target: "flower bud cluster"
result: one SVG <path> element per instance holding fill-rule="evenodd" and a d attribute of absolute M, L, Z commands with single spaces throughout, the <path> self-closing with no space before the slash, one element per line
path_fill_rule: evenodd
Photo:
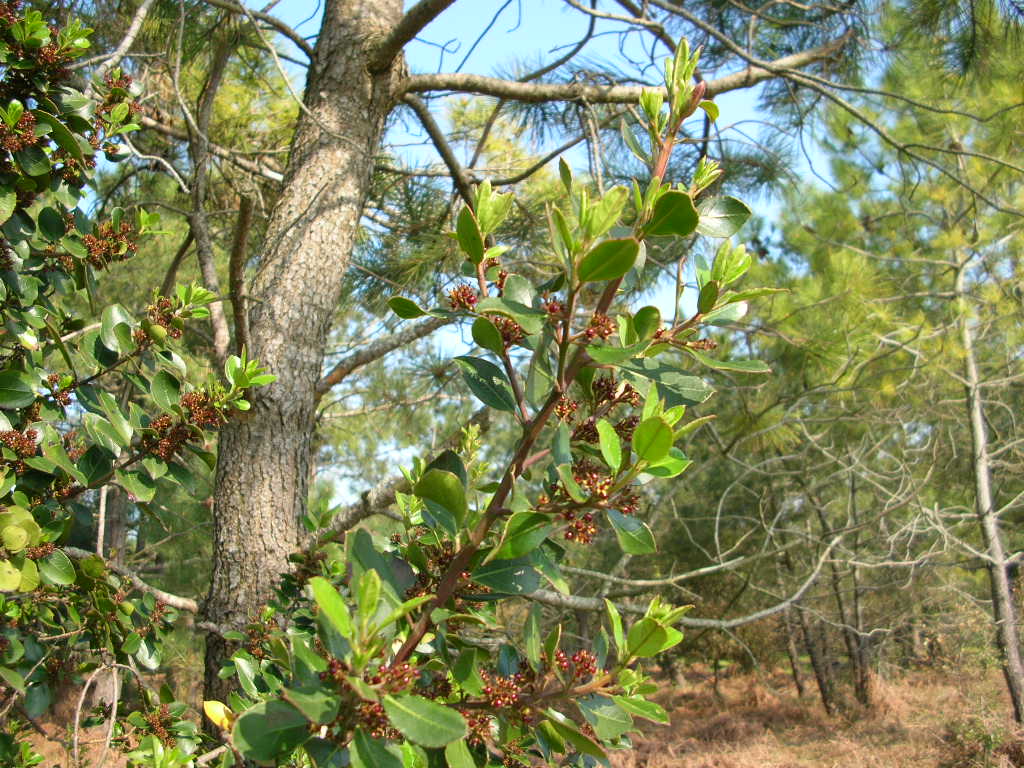
<path fill-rule="evenodd" d="M 476 292 L 469 284 L 460 284 L 449 291 L 448 298 L 450 305 L 453 310 L 472 310 L 478 302 L 478 297 Z"/>

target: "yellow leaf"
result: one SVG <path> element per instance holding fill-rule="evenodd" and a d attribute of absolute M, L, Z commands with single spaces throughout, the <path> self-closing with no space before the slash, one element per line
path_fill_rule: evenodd
<path fill-rule="evenodd" d="M 208 719 L 224 731 L 230 730 L 235 717 L 234 714 L 226 705 L 219 701 L 212 700 L 210 701 L 204 701 L 203 708 Z"/>

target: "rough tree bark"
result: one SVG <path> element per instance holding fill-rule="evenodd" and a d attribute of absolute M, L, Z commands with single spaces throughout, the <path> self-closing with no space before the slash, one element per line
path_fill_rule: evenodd
<path fill-rule="evenodd" d="M 288 555 L 299 547 L 303 536 L 300 521 L 307 495 L 310 442 L 326 338 L 340 298 L 342 280 L 355 240 L 386 115 L 393 106 L 403 63 L 400 55 L 383 67 L 374 58 L 380 45 L 402 17 L 402 0 L 330 0 L 325 6 L 323 22 L 308 75 L 305 96 L 280 196 L 270 218 L 262 259 L 251 290 L 250 353 L 278 377 L 277 382 L 255 394 L 249 418 L 226 427 L 220 438 L 217 482 L 213 578 L 205 607 L 205 619 L 222 628 L 237 628 L 249 621 L 251 612 L 269 598 Z M 223 638 L 209 634 L 206 655 L 206 698 L 222 698 L 228 685 L 216 675 L 229 650 Z"/>

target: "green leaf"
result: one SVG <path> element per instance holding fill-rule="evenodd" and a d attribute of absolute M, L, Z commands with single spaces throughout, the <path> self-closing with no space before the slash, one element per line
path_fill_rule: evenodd
<path fill-rule="evenodd" d="M 658 462 L 668 454 L 673 442 L 673 433 L 671 428 L 661 417 L 654 417 L 642 421 L 635 429 L 632 439 L 632 448 L 639 458 L 651 462 Z"/>
<path fill-rule="evenodd" d="M 279 700 L 269 700 L 256 705 L 238 717 L 232 730 L 232 743 L 244 757 L 263 765 L 274 765 L 282 757 L 304 743 L 309 737 L 309 722 L 305 716 L 291 705 Z"/>
<path fill-rule="evenodd" d="M 350 762 L 351 768 L 403 768 L 403 763 L 401 759 L 386 749 L 385 742 L 371 738 L 361 728 L 357 728 L 349 747 Z"/>
<path fill-rule="evenodd" d="M 38 587 L 40 580 L 38 569 L 35 561 L 26 558 L 22 564 L 20 570 L 20 579 L 18 589 L 21 592 L 30 592 L 34 590 Z"/>
<path fill-rule="evenodd" d="M 7 685 L 15 690 L 19 693 L 24 694 L 26 687 L 25 680 L 16 670 L 6 667 L 0 666 L 0 678 L 3 678 Z"/>
<path fill-rule="evenodd" d="M 72 562 L 62 550 L 55 550 L 50 554 L 38 561 L 41 575 L 44 580 L 53 585 L 69 585 L 75 582 L 76 574 Z"/>
<path fill-rule="evenodd" d="M 705 315 L 713 310 L 718 298 L 720 286 L 717 281 L 712 280 L 705 283 L 701 288 L 699 294 L 697 308 L 700 314 Z"/>
<path fill-rule="evenodd" d="M 675 367 L 649 358 L 628 361 L 619 366 L 624 371 L 657 382 L 659 394 L 666 400 L 666 405 L 670 408 L 680 404 L 695 405 L 705 402 L 715 391 L 700 378 L 685 374 Z"/>
<path fill-rule="evenodd" d="M 47 174 L 50 169 L 50 162 L 48 157 L 44 151 L 38 146 L 31 146 L 13 153 L 13 156 L 19 166 L 26 175 L 31 176 L 41 176 Z"/>
<path fill-rule="evenodd" d="M 104 308 L 101 317 L 101 323 L 100 338 L 104 346 L 113 351 L 123 353 L 129 352 L 131 348 L 126 348 L 116 331 L 117 327 L 122 324 L 131 328 L 133 320 L 132 316 L 119 304 L 112 304 Z"/>
<path fill-rule="evenodd" d="M 660 724 L 669 724 L 670 719 L 666 711 L 658 704 L 638 696 L 612 696 L 613 700 L 618 704 L 620 708 L 633 715 Z"/>
<path fill-rule="evenodd" d="M 23 374 L 12 370 L 0 372 L 0 408 L 12 409 L 19 408 L 29 405 L 35 401 L 36 396 Z"/>
<path fill-rule="evenodd" d="M 16 208 L 17 200 L 15 189 L 5 185 L 0 185 L 0 225 L 8 221 Z"/>
<path fill-rule="evenodd" d="M 39 124 L 47 125 L 50 129 L 50 137 L 54 139 L 58 146 L 72 156 L 80 163 L 84 162 L 84 155 L 81 147 L 75 137 L 59 118 L 41 109 L 31 110 Z"/>
<path fill-rule="evenodd" d="M 93 442 L 116 456 L 120 455 L 122 445 L 120 436 L 114 428 L 107 420 L 95 413 L 87 412 L 82 416 L 82 424 L 87 434 Z"/>
<path fill-rule="evenodd" d="M 130 470 L 115 470 L 115 481 L 136 500 L 146 504 L 154 498 L 156 490 L 156 484 L 147 473 Z"/>
<path fill-rule="evenodd" d="M 627 639 L 627 645 L 630 655 L 638 657 L 649 657 L 659 653 L 668 638 L 668 634 L 665 628 L 652 619 L 646 617 L 641 619 L 630 628 Z"/>
<path fill-rule="evenodd" d="M 8 560 L 2 559 L 0 562 L 0 592 L 10 592 L 16 590 L 21 580 L 21 571 Z"/>
<path fill-rule="evenodd" d="M 613 638 L 617 647 L 620 659 L 624 658 L 627 651 L 624 632 L 621 617 L 619 611 L 611 601 L 606 598 L 604 600 Z"/>
<path fill-rule="evenodd" d="M 581 282 L 596 282 L 613 280 L 624 276 L 633 266 L 636 261 L 639 250 L 639 242 L 632 238 L 607 240 L 597 245 L 586 254 L 581 261 L 578 269 L 577 276 Z"/>
<path fill-rule="evenodd" d="M 703 351 L 691 348 L 686 348 L 691 355 L 700 362 L 708 367 L 718 370 L 733 372 L 756 374 L 764 374 L 771 373 L 771 368 L 765 362 L 758 360 L 720 360 L 704 353 Z"/>
<path fill-rule="evenodd" d="M 467 745 L 465 739 L 449 743 L 445 749 L 445 758 L 448 768 L 477 768 L 476 763 Z"/>
<path fill-rule="evenodd" d="M 615 701 L 608 697 L 592 694 L 587 696 L 576 699 L 576 703 L 584 717 L 594 729 L 597 736 L 603 740 L 615 740 L 634 728 L 632 717 L 618 706 Z"/>
<path fill-rule="evenodd" d="M 340 705 L 340 699 L 336 696 L 331 695 L 327 689 L 318 684 L 314 684 L 307 687 L 297 688 L 285 688 L 282 692 L 282 697 L 304 715 L 309 721 L 319 724 L 327 724 L 333 721 L 337 716 Z"/>
<path fill-rule="evenodd" d="M 543 542 L 553 529 L 548 515 L 529 512 L 521 512 L 513 515 L 509 518 L 505 528 L 502 541 L 494 557 L 500 559 L 514 559 L 525 555 L 533 550 Z"/>
<path fill-rule="evenodd" d="M 580 732 L 576 725 L 565 716 L 553 709 L 548 709 L 544 713 L 550 723 L 561 737 L 582 754 L 591 756 L 603 762 L 607 760 L 607 753 L 594 741 Z"/>
<path fill-rule="evenodd" d="M 672 447 L 667 456 L 658 462 L 648 466 L 644 470 L 645 473 L 655 477 L 664 478 L 676 477 L 692 464 L 693 462 L 686 457 L 680 449 Z M 680 436 L 678 431 L 673 437 L 677 440 Z"/>
<path fill-rule="evenodd" d="M 644 229 L 645 235 L 650 236 L 686 236 L 692 233 L 697 229 L 699 218 L 697 210 L 690 195 L 681 191 L 669 191 L 660 197 L 654 208 L 650 219 Z"/>
<path fill-rule="evenodd" d="M 419 307 L 416 303 L 409 299 L 401 296 L 393 296 L 388 300 L 387 304 L 396 315 L 403 319 L 412 319 L 426 315 L 428 313 Z"/>
<path fill-rule="evenodd" d="M 420 479 L 413 488 L 413 492 L 421 498 L 435 502 L 452 514 L 455 519 L 457 525 L 462 526 L 468 510 L 464 486 L 460 478 L 451 472 L 439 469 L 429 469 Z"/>
<path fill-rule="evenodd" d="M 506 594 L 521 595 L 530 594 L 539 588 L 541 581 L 540 575 L 532 566 L 530 559 L 526 557 L 507 560 L 494 560 L 474 571 L 471 577 L 473 581 L 490 587 L 496 591 Z"/>
<path fill-rule="evenodd" d="M 472 393 L 486 405 L 501 411 L 515 412 L 516 404 L 509 382 L 503 371 L 493 364 L 483 359 L 469 356 L 455 357 L 455 361 L 463 371 L 463 377 Z"/>
<path fill-rule="evenodd" d="M 540 633 L 541 611 L 540 606 L 534 602 L 527 616 L 523 631 L 523 646 L 526 657 L 534 669 L 539 669 L 541 657 L 541 638 Z"/>
<path fill-rule="evenodd" d="M 586 237 L 591 240 L 605 234 L 618 222 L 629 196 L 629 190 L 625 187 L 620 185 L 607 190 L 600 199 L 590 206 L 588 213 L 586 228 Z"/>
<path fill-rule="evenodd" d="M 621 467 L 623 458 L 621 445 L 621 441 L 613 426 L 604 419 L 599 419 L 596 424 L 599 437 L 599 445 L 602 456 L 607 464 L 613 471 L 617 471 Z"/>
<path fill-rule="evenodd" d="M 653 337 L 656 331 L 660 329 L 662 325 L 662 320 L 660 310 L 654 306 L 645 306 L 636 312 L 634 316 L 634 327 L 638 337 L 641 341 L 645 341 Z"/>
<path fill-rule="evenodd" d="M 460 246 L 473 264 L 478 264 L 483 260 L 484 252 L 484 242 L 474 214 L 468 206 L 464 206 L 458 215 L 456 227 L 456 234 Z"/>
<path fill-rule="evenodd" d="M 472 326 L 472 337 L 479 346 L 498 355 L 504 354 L 504 343 L 501 334 L 492 322 L 488 319 L 484 317 L 479 317 L 474 322 Z"/>
<path fill-rule="evenodd" d="M 608 508 L 607 513 L 614 529 L 621 548 L 624 553 L 635 555 L 649 554 L 656 551 L 656 544 L 653 534 L 647 524 L 631 516 L 624 515 L 616 510 Z"/>
<path fill-rule="evenodd" d="M 717 121 L 720 113 L 718 105 L 714 101 L 706 100 L 702 100 L 698 105 L 698 107 L 704 110 L 710 120 L 713 122 Z"/>
<path fill-rule="evenodd" d="M 37 219 L 39 234 L 45 239 L 51 242 L 58 242 L 63 238 L 66 232 L 66 225 L 63 217 L 58 211 L 51 207 L 47 206 L 40 211 Z"/>
<path fill-rule="evenodd" d="M 726 238 L 732 236 L 744 225 L 751 215 L 751 211 L 748 206 L 736 198 L 730 197 L 717 197 L 701 201 L 699 208 L 699 222 L 696 230 L 703 235 L 716 238 Z"/>
<path fill-rule="evenodd" d="M 17 553 L 22 551 L 28 543 L 28 532 L 22 527 L 15 525 L 7 525 L 0 533 L 0 539 L 5 549 L 12 553 Z"/>
<path fill-rule="evenodd" d="M 495 313 L 504 315 L 516 321 L 528 335 L 539 333 L 543 328 L 547 318 L 547 312 L 534 308 L 508 298 L 497 298 L 491 297 L 481 300 L 476 306 L 476 311 L 481 314 Z"/>
<path fill-rule="evenodd" d="M 352 623 L 348 607 L 339 593 L 330 582 L 320 576 L 310 579 L 309 584 L 313 593 L 314 600 L 320 612 L 319 616 L 321 620 L 325 621 L 340 635 L 345 638 L 352 638 Z"/>
<path fill-rule="evenodd" d="M 384 696 L 383 704 L 385 711 L 391 722 L 409 740 L 428 748 L 439 748 L 465 737 L 468 731 L 465 721 L 457 711 L 425 698 L 413 695 L 391 696 Z"/>
<path fill-rule="evenodd" d="M 181 386 L 178 380 L 166 371 L 159 371 L 150 382 L 150 392 L 156 405 L 165 411 L 173 410 L 179 403 Z"/>
<path fill-rule="evenodd" d="M 359 615 L 365 623 L 375 615 L 379 603 L 381 592 L 381 580 L 379 574 L 374 570 L 368 569 L 363 571 L 359 579 L 356 597 Z"/>
<path fill-rule="evenodd" d="M 643 353 L 649 345 L 649 341 L 643 341 L 636 344 L 624 347 L 593 345 L 588 346 L 586 352 L 589 357 L 596 362 L 603 365 L 616 364 L 635 357 Z"/>

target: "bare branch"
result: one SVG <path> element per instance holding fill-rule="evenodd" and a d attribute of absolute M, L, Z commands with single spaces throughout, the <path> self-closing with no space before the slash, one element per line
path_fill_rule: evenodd
<path fill-rule="evenodd" d="M 715 619 L 684 617 L 677 622 L 683 627 L 725 630 L 755 622 L 785 610 L 803 597 L 817 579 L 830 553 L 842 538 L 838 536 L 832 539 L 818 560 L 813 571 L 794 593 L 774 605 L 747 615 L 730 619 Z M 588 611 L 605 611 L 605 605 L 601 598 L 568 595 L 548 590 L 537 590 L 526 597 L 538 602 L 556 607 Z M 621 612 L 636 614 L 642 614 L 646 611 L 642 607 L 626 604 L 617 605 Z"/>
<path fill-rule="evenodd" d="M 176 280 L 177 272 L 194 239 L 193 234 L 190 227 L 185 238 L 172 259 L 169 265 L 161 286 L 161 295 L 165 296 L 169 296 L 173 290 Z"/>
<path fill-rule="evenodd" d="M 467 206 L 473 207 L 473 202 L 471 186 L 472 180 L 457 159 L 443 132 L 434 119 L 432 114 L 426 104 L 418 97 L 412 94 L 406 94 L 402 99 L 416 114 L 449 171 L 457 191 Z"/>
<path fill-rule="evenodd" d="M 209 4 L 239 15 L 250 16 L 264 22 L 286 37 L 312 60 L 315 54 L 313 47 L 296 31 L 279 19 L 267 13 L 252 10 L 228 0 L 205 0 Z"/>
<path fill-rule="evenodd" d="M 460 73 L 437 74 L 414 74 L 405 79 L 400 88 L 403 93 L 421 93 L 437 91 L 451 91 L 491 96 L 529 103 L 562 100 L 583 100 L 589 103 L 614 103 L 631 104 L 637 102 L 645 86 L 599 85 L 575 83 L 526 83 L 479 75 Z M 776 77 L 785 70 L 797 69 L 832 56 L 848 42 L 850 36 L 845 36 L 812 49 L 787 56 L 708 81 L 706 94 L 708 98 L 730 91 L 748 87 Z"/>
<path fill-rule="evenodd" d="M 249 346 L 248 317 L 245 305 L 244 284 L 244 271 L 249 231 L 251 227 L 253 207 L 252 197 L 243 194 L 240 199 L 238 218 L 236 222 L 235 235 L 229 261 L 229 292 L 232 305 L 235 328 L 235 352 L 240 355 Z"/>
<path fill-rule="evenodd" d="M 134 43 L 155 0 L 144 0 L 138 7 L 124 36 L 117 47 L 97 68 L 93 76 L 94 80 L 102 81 L 104 76 L 121 62 Z"/>
<path fill-rule="evenodd" d="M 315 392 L 318 399 L 358 368 L 364 366 L 377 360 L 396 349 L 426 336 L 453 321 L 448 318 L 431 318 L 417 324 L 408 326 L 403 330 L 379 339 L 338 362 L 317 384 Z"/>
<path fill-rule="evenodd" d="M 455 2 L 455 0 L 421 0 L 410 8 L 384 41 L 380 44 L 370 62 L 370 69 L 375 72 L 382 71 L 388 68 L 404 47 L 408 43 L 425 27 L 441 13 Z"/>

